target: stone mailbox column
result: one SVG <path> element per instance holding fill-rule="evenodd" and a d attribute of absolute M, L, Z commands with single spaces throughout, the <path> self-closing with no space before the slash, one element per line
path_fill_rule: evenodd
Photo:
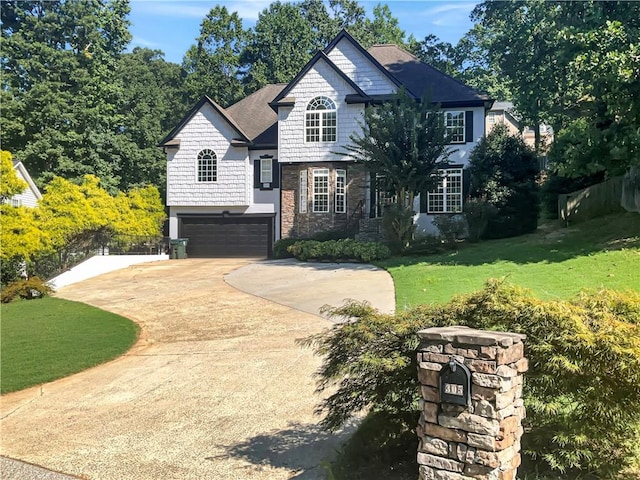
<path fill-rule="evenodd" d="M 418 332 L 421 342 L 418 352 L 418 375 L 421 392 L 420 408 L 421 414 L 417 431 L 420 441 L 417 457 L 420 471 L 420 480 L 514 480 L 520 461 L 520 439 L 523 433 L 521 422 L 525 415 L 522 397 L 523 373 L 529 368 L 523 349 L 524 335 L 471 329 L 467 327 L 456 326 L 426 329 Z M 440 392 L 441 370 L 447 373 L 447 381 L 457 382 L 460 375 L 469 375 L 470 399 L 454 397 L 468 387 L 444 383 Z M 455 381 L 448 373 L 456 366 L 454 361 L 467 365 L 469 373 L 460 373 L 460 364 Z"/>

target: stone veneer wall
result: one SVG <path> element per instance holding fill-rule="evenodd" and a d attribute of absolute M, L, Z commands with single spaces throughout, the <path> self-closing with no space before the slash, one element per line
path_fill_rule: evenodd
<path fill-rule="evenodd" d="M 441 327 L 423 330 L 418 333 L 421 341 L 418 351 L 418 375 L 421 391 L 420 409 L 421 413 L 417 433 L 420 439 L 418 457 L 420 480 L 514 480 L 520 463 L 520 440 L 523 433 L 521 422 L 526 415 L 522 397 L 523 374 L 528 368 L 528 362 L 524 355 L 523 334 L 482 331 L 463 327 Z M 440 370 L 453 358 L 467 366 L 471 372 L 471 405 L 467 407 L 440 402 L 439 382 Z"/>
<path fill-rule="evenodd" d="M 335 230 L 344 230 L 359 202 L 365 204 L 366 188 L 366 178 L 364 168 L 351 162 L 318 162 L 316 163 L 303 163 L 281 164 L 282 177 L 281 192 L 281 238 L 303 238 L 312 236 L 317 233 Z M 329 213 L 316 213 L 312 212 L 313 190 L 313 178 L 312 171 L 317 168 L 324 168 L 329 169 Z M 347 213 L 335 213 L 335 183 L 336 169 L 345 169 L 347 173 Z M 299 172 L 305 170 L 307 173 L 307 213 L 299 213 Z"/>

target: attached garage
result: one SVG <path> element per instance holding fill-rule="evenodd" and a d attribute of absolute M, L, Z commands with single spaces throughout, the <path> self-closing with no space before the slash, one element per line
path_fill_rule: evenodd
<path fill-rule="evenodd" d="M 188 238 L 187 251 L 188 257 L 270 257 L 273 248 L 274 216 L 256 216 L 248 215 L 190 216 L 184 215 L 179 217 L 179 237 Z"/>

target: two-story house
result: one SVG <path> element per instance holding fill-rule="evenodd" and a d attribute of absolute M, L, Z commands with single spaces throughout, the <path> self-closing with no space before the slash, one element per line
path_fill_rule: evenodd
<path fill-rule="evenodd" d="M 267 86 L 225 109 L 205 96 L 160 143 L 167 155 L 167 204 L 169 208 L 169 232 L 171 238 L 187 237 L 189 256 L 269 256 L 275 240 L 288 237 L 307 237 L 322 231 L 345 229 L 361 216 L 376 216 L 381 195 L 375 190 L 375 180 L 364 168 L 342 153 L 352 134 L 358 134 L 366 105 L 388 101 L 401 87 L 418 100 L 426 93 L 441 106 L 455 153 L 450 157 L 450 167 L 443 172 L 439 186 L 416 203 L 418 228 L 422 231 L 433 229 L 431 222 L 435 215 L 461 212 L 464 197 L 463 172 L 470 152 L 485 132 L 485 112 L 492 105 L 489 98 L 426 64 L 395 45 L 378 45 L 366 50 L 343 30 L 325 49 L 318 52 L 290 83 Z"/>

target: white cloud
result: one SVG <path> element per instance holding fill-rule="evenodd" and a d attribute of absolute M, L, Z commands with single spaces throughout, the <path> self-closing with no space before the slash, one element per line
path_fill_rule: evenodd
<path fill-rule="evenodd" d="M 469 16 L 471 12 L 477 4 L 469 2 L 452 2 L 447 4 L 434 7 L 424 10 L 420 14 L 421 17 L 428 19 L 430 24 L 435 26 L 446 27 L 455 26 L 469 22 Z"/>
<path fill-rule="evenodd" d="M 260 12 L 269 7 L 273 0 L 246 0 L 244 1 L 237 1 L 221 2 L 221 4 L 225 5 L 230 12 L 237 12 L 242 19 L 252 22 L 257 20 Z"/>
<path fill-rule="evenodd" d="M 140 46 L 150 48 L 158 48 L 162 46 L 159 43 L 148 40 L 138 36 L 134 36 L 134 37 L 131 42 L 132 47 L 133 46 Z"/>

